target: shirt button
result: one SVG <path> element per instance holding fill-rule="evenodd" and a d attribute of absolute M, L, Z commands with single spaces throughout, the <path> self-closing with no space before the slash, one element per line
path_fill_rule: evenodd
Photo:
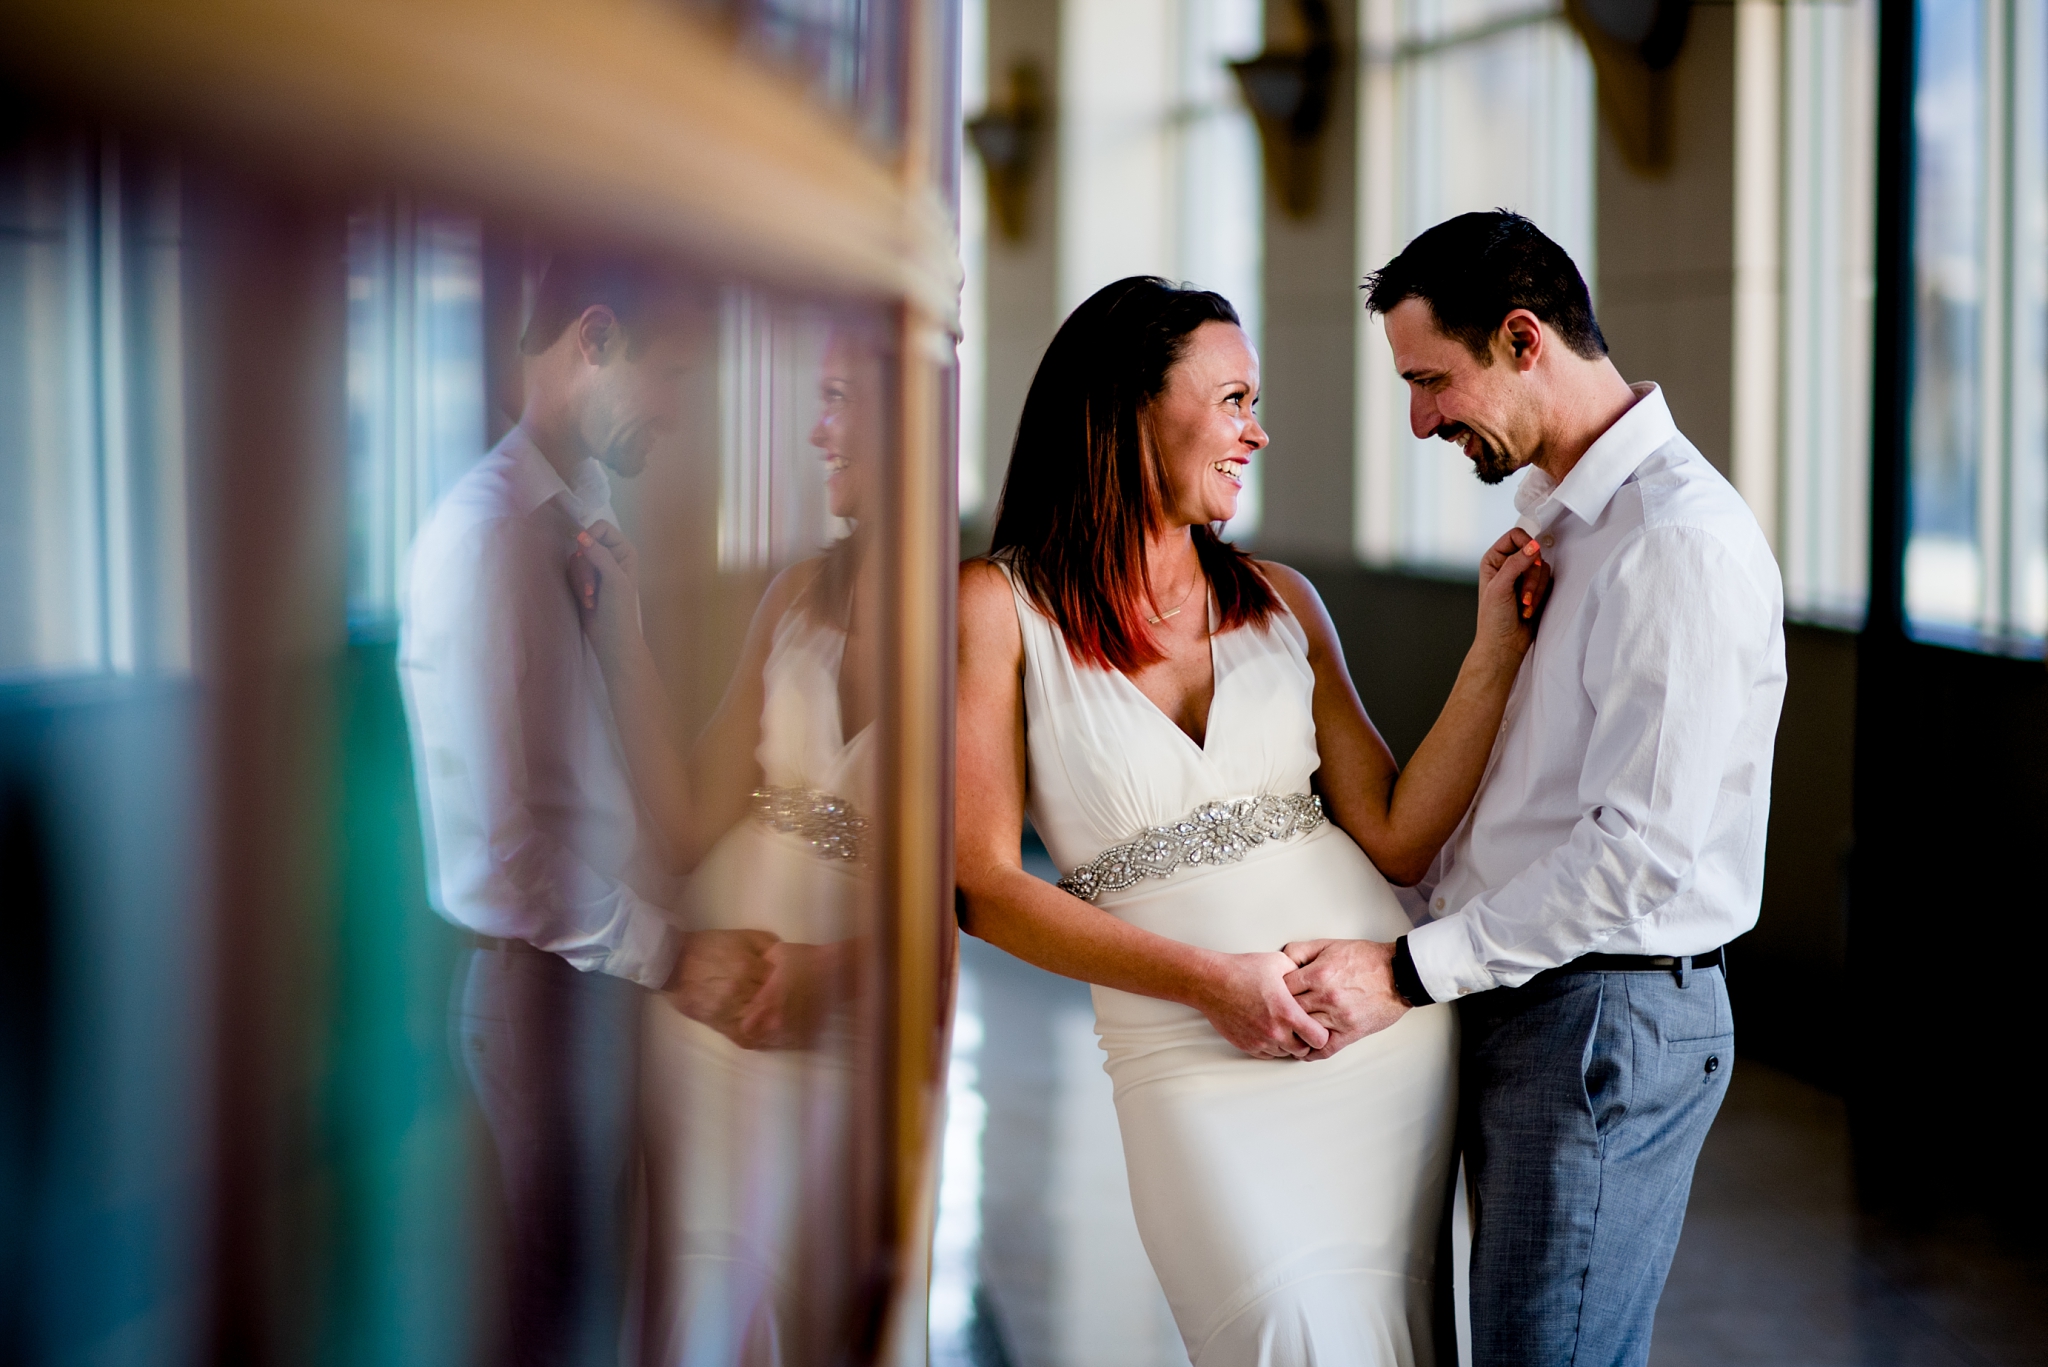
<path fill-rule="evenodd" d="M 1546 533 L 1540 538 L 1542 546 L 1549 547 L 1554 546 L 1555 542 L 1555 535 Z"/>
<path fill-rule="evenodd" d="M 1720 1063 L 1717 1055 L 1709 1055 L 1704 1062 L 1704 1070 L 1706 1074 L 1711 1075 L 1718 1070 Z"/>
<path fill-rule="evenodd" d="M 1439 896 L 1434 901 L 1433 905 L 1435 910 L 1441 911 L 1446 907 L 1446 898 Z"/>
<path fill-rule="evenodd" d="M 1458 990 L 1458 995 L 1462 996 L 1470 993 L 1472 989 L 1468 987 L 1460 987 Z"/>

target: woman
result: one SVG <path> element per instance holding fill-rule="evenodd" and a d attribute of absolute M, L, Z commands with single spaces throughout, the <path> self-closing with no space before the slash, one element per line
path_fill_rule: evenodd
<path fill-rule="evenodd" d="M 646 1361 L 669 1367 L 779 1366 L 831 1360 L 855 1289 L 847 1264 L 853 1222 L 845 1162 L 853 1148 L 860 1039 L 853 1010 L 869 939 L 862 929 L 870 894 L 864 813 L 874 810 L 879 568 L 863 528 L 879 442 L 879 414 L 871 400 L 880 380 L 871 352 L 842 335 L 825 354 L 821 415 L 810 437 L 826 461 L 829 511 L 856 524 L 853 534 L 777 576 L 762 600 L 721 707 L 686 761 L 668 728 L 669 703 L 640 629 L 634 553 L 614 527 L 593 526 L 570 571 L 604 675 L 633 779 L 677 872 L 691 872 L 685 915 L 692 931 L 748 931 L 759 937 L 769 977 L 750 997 L 727 992 L 730 956 L 708 956 L 699 974 L 686 944 L 678 1004 L 650 1000 L 643 1037 L 651 1209 Z"/>
<path fill-rule="evenodd" d="M 1387 881 L 1416 882 L 1460 819 L 1478 785 L 1545 586 L 1534 543 L 1482 586 L 1479 629 L 1441 718 L 1402 772 L 1361 708 L 1327 612 L 1301 574 L 1238 552 L 1212 530 L 1235 514 L 1242 471 L 1268 440 L 1255 416 L 1259 364 L 1229 304 L 1219 296 L 1136 276 L 1103 289 L 1073 312 L 1050 345 L 1025 400 L 989 557 L 962 567 L 957 865 L 966 930 L 1044 968 L 1092 983 L 1140 1230 L 1195 1367 L 1235 1364 L 1430 1364 L 1436 1232 L 1445 1207 L 1455 1107 L 1455 1019 L 1446 1007 L 1425 1007 L 1310 1068 L 1293 1066 L 1331 1041 L 1288 991 L 1283 943 L 1328 938 L 1391 940 L 1410 927 Z M 1024 872 L 1018 849 L 1026 809 L 1065 877 L 1057 887 Z"/>

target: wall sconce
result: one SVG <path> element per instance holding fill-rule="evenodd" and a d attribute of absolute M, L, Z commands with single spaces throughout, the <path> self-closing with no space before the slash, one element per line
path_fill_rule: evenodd
<path fill-rule="evenodd" d="M 1296 219 L 1311 217 L 1320 198 L 1320 144 L 1329 115 L 1338 55 L 1333 17 L 1327 0 L 1297 0 L 1295 8 L 1303 40 L 1298 46 L 1264 52 L 1247 60 L 1230 63 L 1246 104 L 1254 115 L 1260 134 L 1268 180 L 1284 212 Z"/>
<path fill-rule="evenodd" d="M 1585 42 L 1595 67 L 1599 106 L 1626 164 L 1639 173 L 1657 175 L 1670 168 L 1673 151 L 1672 69 L 1687 38 L 1692 0 L 1566 0 L 1564 11 Z"/>
<path fill-rule="evenodd" d="M 1043 86 L 1037 65 L 1024 60 L 1011 66 L 1007 101 L 1001 106 L 993 105 L 966 124 L 966 134 L 984 165 L 990 214 L 1004 240 L 1020 243 L 1027 235 L 1029 224 L 1029 187 L 1037 166 L 1039 136 L 1044 118 Z"/>

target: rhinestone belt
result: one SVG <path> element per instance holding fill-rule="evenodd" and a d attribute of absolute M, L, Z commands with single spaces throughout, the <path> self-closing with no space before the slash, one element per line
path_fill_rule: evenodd
<path fill-rule="evenodd" d="M 771 786 L 750 793 L 750 813 L 778 832 L 795 835 L 806 841 L 817 855 L 829 859 L 855 861 L 861 856 L 867 820 L 844 798 L 817 790 Z"/>
<path fill-rule="evenodd" d="M 1256 845 L 1306 836 L 1324 822 L 1320 797 L 1309 793 L 1285 795 L 1266 795 L 1204 805 L 1176 822 L 1148 828 L 1136 839 L 1110 848 L 1060 879 L 1057 886 L 1077 897 L 1095 903 L 1101 896 L 1131 888 L 1147 878 L 1164 879 L 1184 868 L 1238 862 Z"/>

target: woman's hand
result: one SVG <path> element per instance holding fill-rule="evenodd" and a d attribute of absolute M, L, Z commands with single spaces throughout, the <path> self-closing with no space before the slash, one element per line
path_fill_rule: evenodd
<path fill-rule="evenodd" d="M 1218 954 L 1206 993 L 1194 1004 L 1231 1045 L 1257 1058 L 1305 1058 L 1329 1044 L 1329 1031 L 1304 1010 L 1286 984 L 1286 976 L 1298 967 L 1285 953 Z"/>
<path fill-rule="evenodd" d="M 1532 643 L 1543 606 L 1551 588 L 1551 567 L 1542 559 L 1540 543 L 1517 527 L 1501 537 L 1482 559 L 1480 599 L 1475 647 L 1485 651 L 1505 668 L 1515 670 Z"/>
<path fill-rule="evenodd" d="M 577 548 L 568 562 L 569 580 L 585 630 L 603 663 L 609 665 L 619 660 L 622 647 L 640 634 L 637 550 L 616 526 L 601 519 L 577 535 Z"/>

